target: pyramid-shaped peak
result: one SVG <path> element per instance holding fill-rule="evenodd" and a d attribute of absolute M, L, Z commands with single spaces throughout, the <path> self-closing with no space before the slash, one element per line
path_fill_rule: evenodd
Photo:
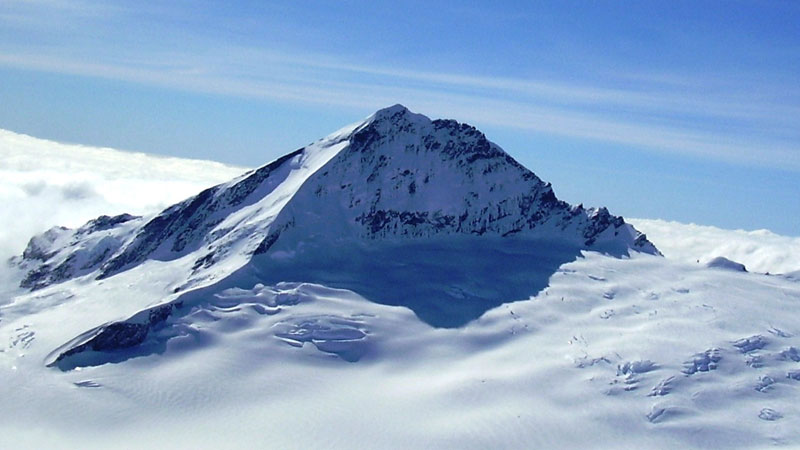
<path fill-rule="evenodd" d="M 379 110 L 376 112 L 379 113 L 384 112 L 388 114 L 403 113 L 409 113 L 410 111 L 408 108 L 403 105 L 398 103 L 398 104 L 393 105 Z"/>
<path fill-rule="evenodd" d="M 459 142 L 471 142 L 467 151 L 492 147 L 496 153 L 506 154 L 501 149 L 488 141 L 485 135 L 473 126 L 450 119 L 431 119 L 425 115 L 413 112 L 400 103 L 392 106 L 378 110 L 358 125 L 336 133 L 334 137 L 339 139 L 343 136 L 351 139 L 353 143 L 358 144 L 364 141 L 373 141 L 377 139 L 386 139 L 393 140 L 400 135 L 412 135 L 431 144 L 436 140 L 443 148 L 449 145 L 448 141 Z M 329 137 L 328 140 L 336 140 Z"/>
<path fill-rule="evenodd" d="M 35 238 L 22 258 L 33 267 L 22 286 L 38 288 L 95 271 L 104 279 L 139 265 L 149 259 L 172 260 L 195 254 L 190 276 L 199 280 L 214 267 L 230 267 L 219 262 L 232 258 L 241 263 L 266 252 L 292 252 L 312 241 L 319 246 L 346 242 L 369 246 L 407 240 L 489 236 L 556 242 L 574 248 L 601 250 L 615 254 L 635 250 L 655 254 L 659 251 L 640 233 L 604 208 L 587 210 L 558 200 L 551 187 L 472 126 L 449 119 L 432 120 L 399 104 L 379 110 L 366 120 L 350 126 L 231 181 L 213 187 L 168 208 L 154 218 L 101 218 L 77 230 L 66 230 Z"/>
<path fill-rule="evenodd" d="M 460 160 L 470 165 L 477 160 L 491 159 L 503 164 L 507 163 L 521 169 L 527 178 L 529 171 L 523 168 L 498 146 L 489 141 L 483 133 L 471 125 L 448 119 L 432 119 L 422 114 L 414 113 L 400 103 L 377 111 L 363 122 L 346 133 L 338 133 L 333 141 L 339 141 L 343 136 L 350 141 L 349 151 L 359 153 L 366 151 L 370 153 L 397 156 L 407 153 L 410 165 L 430 163 L 424 161 L 426 154 L 436 154 L 435 160 Z M 364 164 L 366 160 L 360 160 L 358 164 Z"/>
<path fill-rule="evenodd" d="M 395 104 L 395 105 L 384 108 L 377 111 L 371 116 L 368 118 L 367 122 L 375 123 L 375 122 L 391 124 L 412 123 L 430 123 L 431 119 L 424 115 L 412 112 L 408 108 L 401 104 Z"/>
<path fill-rule="evenodd" d="M 445 130 L 452 135 L 457 134 L 465 134 L 469 136 L 481 137 L 485 138 L 485 135 L 473 126 L 469 124 L 450 119 L 431 119 L 425 115 L 413 112 L 400 103 L 395 105 L 378 110 L 366 119 L 362 124 L 362 128 L 371 124 L 377 124 L 382 131 L 388 131 L 396 127 L 406 128 L 410 125 L 415 125 L 420 126 L 427 132 L 434 132 L 440 130 Z"/>
<path fill-rule="evenodd" d="M 374 117 L 390 117 L 399 115 L 414 114 L 408 108 L 403 105 L 398 103 L 394 105 L 380 109 L 374 113 Z"/>

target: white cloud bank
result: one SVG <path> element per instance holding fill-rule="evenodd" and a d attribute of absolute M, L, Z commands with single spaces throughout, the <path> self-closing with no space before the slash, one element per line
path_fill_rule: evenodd
<path fill-rule="evenodd" d="M 154 212 L 194 194 L 204 188 L 235 177 L 247 169 L 207 161 L 169 158 L 104 148 L 98 148 L 52 142 L 0 129 L 0 204 L 0 259 L 5 259 L 22 251 L 32 235 L 57 225 L 76 227 L 99 215 L 127 213 L 140 215 Z"/>
<path fill-rule="evenodd" d="M 230 179 L 244 172 L 246 168 L 227 166 L 216 162 L 162 157 L 110 149 L 58 143 L 0 130 L 0 198 L 3 206 L 0 210 L 0 260 L 21 253 L 31 236 L 56 225 L 75 227 L 102 214 L 143 214 L 154 213 L 169 205 L 192 195 L 204 188 Z M 749 231 L 720 229 L 714 227 L 646 219 L 629 219 L 632 224 L 645 233 L 668 258 L 703 263 L 717 256 L 723 256 L 745 264 L 750 271 L 784 273 L 800 270 L 800 238 L 781 236 L 766 230 Z"/>
<path fill-rule="evenodd" d="M 720 229 L 716 227 L 648 219 L 625 219 L 645 234 L 657 246 L 666 257 L 689 262 L 699 261 L 705 263 L 716 257 L 721 256 L 742 263 L 751 271 L 777 273 L 787 273 L 800 270 L 800 237 L 790 237 L 779 235 L 767 230 L 757 230 L 753 231 Z"/>

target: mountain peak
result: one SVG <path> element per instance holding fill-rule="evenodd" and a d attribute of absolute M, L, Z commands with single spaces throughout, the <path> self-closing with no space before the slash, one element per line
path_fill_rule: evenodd
<path fill-rule="evenodd" d="M 407 126 L 410 124 L 423 124 L 432 122 L 427 116 L 412 112 L 402 104 L 395 104 L 395 105 L 384 108 L 377 111 L 368 117 L 363 123 L 364 126 L 375 125 L 380 127 L 381 132 L 388 132 L 393 128 Z"/>
<path fill-rule="evenodd" d="M 575 248 L 597 250 L 617 254 L 632 250 L 658 254 L 657 250 L 641 233 L 604 209 L 575 208 L 557 199 L 549 183 L 545 183 L 472 126 L 452 120 L 432 120 L 399 104 L 379 110 L 361 123 L 351 126 L 227 183 L 212 187 L 149 218 L 123 217 L 106 227 L 83 227 L 77 230 L 58 230 L 58 239 L 46 236 L 32 240 L 29 258 L 22 256 L 31 271 L 22 286 L 34 288 L 97 272 L 97 277 L 106 278 L 131 269 L 153 258 L 164 262 L 192 257 L 187 282 L 179 286 L 180 290 L 226 276 L 259 254 L 294 255 L 311 245 L 326 246 L 333 242 L 373 246 L 392 241 L 441 239 L 450 236 L 516 238 L 560 243 Z"/>
<path fill-rule="evenodd" d="M 380 109 L 374 114 L 378 115 L 385 114 L 389 115 L 393 115 L 399 113 L 411 113 L 409 109 L 403 105 L 398 103 L 391 106 Z"/>

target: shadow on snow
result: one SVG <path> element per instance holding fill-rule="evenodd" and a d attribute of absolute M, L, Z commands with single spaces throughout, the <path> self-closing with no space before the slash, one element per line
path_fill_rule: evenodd
<path fill-rule="evenodd" d="M 574 261 L 580 254 L 579 248 L 546 242 L 506 238 L 467 237 L 444 240 L 438 239 L 434 242 L 415 241 L 370 248 L 355 248 L 351 246 L 307 248 L 295 255 L 278 252 L 257 257 L 250 264 L 256 279 L 265 284 L 272 284 L 282 281 L 294 281 L 320 284 L 334 288 L 348 289 L 376 303 L 409 308 L 425 323 L 438 328 L 454 328 L 463 326 L 479 317 L 488 310 L 508 302 L 528 299 L 547 287 L 550 278 L 562 264 Z"/>
<path fill-rule="evenodd" d="M 209 303 L 216 293 L 234 287 L 248 289 L 259 283 L 271 285 L 281 282 L 311 283 L 352 291 L 375 303 L 409 308 L 424 322 L 435 328 L 459 328 L 482 316 L 485 312 L 502 304 L 531 298 L 548 286 L 550 277 L 563 265 L 581 257 L 581 248 L 552 242 L 512 238 L 497 238 L 484 236 L 412 241 L 366 246 L 349 243 L 316 245 L 308 242 L 296 246 L 297 251 L 276 250 L 255 257 L 245 266 L 216 284 L 188 292 L 170 303 L 141 311 L 127 320 L 106 324 L 86 332 L 55 350 L 48 358 L 48 365 L 67 371 L 79 367 L 121 362 L 134 357 L 164 353 L 168 339 L 192 332 L 192 328 L 180 325 L 181 320 L 194 306 Z M 607 248 L 602 250 L 611 256 L 620 257 L 628 254 L 627 249 Z"/>

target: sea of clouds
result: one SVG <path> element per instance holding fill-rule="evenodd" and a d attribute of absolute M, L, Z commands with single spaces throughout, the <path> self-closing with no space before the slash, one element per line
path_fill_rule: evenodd
<path fill-rule="evenodd" d="M 139 215 L 154 213 L 207 187 L 230 179 L 243 173 L 246 169 L 208 161 L 161 157 L 146 154 L 52 142 L 0 129 L 0 204 L 0 258 L 4 260 L 23 251 L 31 236 L 55 226 L 76 227 L 99 215 L 129 213 Z"/>
<path fill-rule="evenodd" d="M 777 234 L 765 229 L 751 231 L 722 229 L 717 227 L 649 219 L 625 219 L 646 234 L 666 257 L 691 262 L 705 263 L 719 255 L 744 264 L 749 271 L 777 274 L 800 271 L 800 237 L 790 237 Z"/>
<path fill-rule="evenodd" d="M 216 162 L 163 157 L 115 150 L 52 142 L 0 129 L 0 203 L 0 259 L 5 260 L 22 252 L 31 236 L 54 226 L 76 227 L 99 215 L 127 213 L 140 215 L 154 213 L 207 187 L 230 179 L 244 172 L 245 168 L 229 166 Z M 749 231 L 720 229 L 715 227 L 647 219 L 629 219 L 630 223 L 647 234 L 667 258 L 703 263 L 717 256 L 723 256 L 742 263 L 751 271 L 777 273 L 786 273 L 800 270 L 800 238 L 783 236 L 764 230 Z"/>

